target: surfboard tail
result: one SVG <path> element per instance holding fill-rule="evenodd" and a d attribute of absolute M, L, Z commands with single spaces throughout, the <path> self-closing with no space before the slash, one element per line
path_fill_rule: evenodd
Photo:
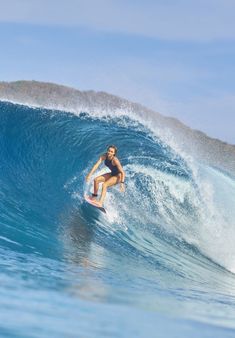
<path fill-rule="evenodd" d="M 97 205 L 96 201 L 95 201 L 88 195 L 84 195 L 84 198 L 86 202 L 96 208 L 105 213 L 106 213 L 106 212 L 105 208 L 101 207 L 98 205 Z"/>

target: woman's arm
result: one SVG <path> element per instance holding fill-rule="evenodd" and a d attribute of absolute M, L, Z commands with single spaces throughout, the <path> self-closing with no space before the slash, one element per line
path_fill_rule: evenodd
<path fill-rule="evenodd" d="M 121 186 L 120 188 L 123 193 L 125 190 L 124 181 L 125 183 L 125 171 L 124 171 L 122 166 L 120 162 L 116 157 L 114 160 L 114 164 L 116 165 L 118 169 L 121 174 L 121 183 L 120 181 Z"/>
<path fill-rule="evenodd" d="M 123 182 L 124 184 L 125 178 L 125 173 L 122 166 L 120 162 L 116 157 L 113 161 L 115 165 L 116 165 L 118 169 L 121 174 L 121 182 Z"/>
<path fill-rule="evenodd" d="M 90 178 L 94 172 L 98 169 L 99 166 L 105 158 L 105 155 L 102 155 L 99 159 L 95 164 L 88 175 L 86 177 L 86 181 L 89 182 Z"/>

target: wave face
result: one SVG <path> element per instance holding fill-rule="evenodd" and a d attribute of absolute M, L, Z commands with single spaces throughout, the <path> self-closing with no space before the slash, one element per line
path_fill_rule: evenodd
<path fill-rule="evenodd" d="M 114 336 L 121 337 L 142 336 L 155 337 L 156 327 L 160 337 L 193 337 L 200 328 L 202 337 L 219 336 L 234 337 L 235 293 L 235 179 L 228 174 L 188 156 L 169 137 L 169 142 L 164 141 L 159 131 L 149 127 L 142 121 L 134 119 L 128 112 L 117 115 L 82 112 L 71 113 L 19 105 L 7 102 L 0 102 L 1 133 L 0 138 L 0 226 L 1 301 L 3 316 L 0 333 L 8 337 L 23 336 L 77 336 L 95 337 Z M 126 173 L 126 190 L 123 195 L 117 186 L 108 190 L 105 206 L 107 210 L 106 216 L 86 204 L 83 199 L 84 192 L 92 191 L 92 185 L 85 185 L 85 176 L 109 144 L 117 144 L 119 151 L 118 155 Z M 96 174 L 107 171 L 103 166 Z"/>

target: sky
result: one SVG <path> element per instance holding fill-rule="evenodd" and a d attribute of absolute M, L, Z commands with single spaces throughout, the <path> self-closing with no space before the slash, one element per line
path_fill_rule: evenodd
<path fill-rule="evenodd" d="M 82 90 L 104 91 L 141 104 L 165 115 L 175 117 L 192 128 L 200 130 L 213 137 L 235 145 L 235 22 L 234 18 L 235 8 L 235 0 L 78 0 L 0 0 L 0 81 L 33 80 L 62 84 Z"/>

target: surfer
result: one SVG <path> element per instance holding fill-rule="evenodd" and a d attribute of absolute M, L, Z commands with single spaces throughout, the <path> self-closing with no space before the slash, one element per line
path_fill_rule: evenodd
<path fill-rule="evenodd" d="M 89 182 L 92 175 L 98 168 L 103 161 L 107 167 L 112 171 L 99 176 L 94 179 L 94 192 L 91 197 L 94 202 L 98 207 L 102 207 L 106 194 L 107 188 L 108 188 L 117 184 L 120 183 L 120 188 L 121 192 L 125 192 L 125 184 L 124 186 L 125 178 L 125 173 L 120 162 L 116 156 L 117 152 L 117 146 L 111 145 L 107 147 L 107 152 L 100 157 L 93 167 L 90 172 L 86 177 L 86 181 Z M 103 183 L 101 195 L 99 200 L 95 200 L 98 195 L 99 183 Z"/>

